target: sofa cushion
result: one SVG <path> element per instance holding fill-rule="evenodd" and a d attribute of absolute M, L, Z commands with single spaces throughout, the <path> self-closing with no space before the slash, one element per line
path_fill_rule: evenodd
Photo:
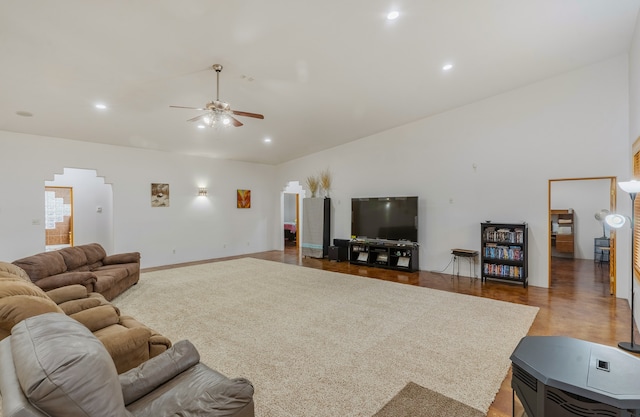
<path fill-rule="evenodd" d="M 129 276 L 128 271 L 124 268 L 113 268 L 104 270 L 100 269 L 93 271 L 97 278 L 95 285 L 95 291 L 105 294 L 110 289 L 116 286 L 118 282 L 124 279 Z"/>
<path fill-rule="evenodd" d="M 93 333 L 103 344 L 113 359 L 115 365 L 119 373 L 127 371 L 148 360 L 150 356 L 148 343 L 152 332 L 146 328 L 134 328 L 130 329 L 119 325 L 114 325 L 108 327 L 105 331 Z"/>
<path fill-rule="evenodd" d="M 96 243 L 78 246 L 80 248 L 84 251 L 87 259 L 87 265 L 91 266 L 97 263 L 101 264 L 106 255 L 106 251 L 104 249 L 100 244 Z"/>
<path fill-rule="evenodd" d="M 74 313 L 69 316 L 86 326 L 90 331 L 94 332 L 112 325 L 119 323 L 119 312 L 113 305 L 103 305 Z"/>
<path fill-rule="evenodd" d="M 87 257 L 83 249 L 79 247 L 67 247 L 69 248 L 64 248 L 58 251 L 62 256 L 69 271 L 73 271 L 79 268 L 83 267 L 87 268 Z"/>
<path fill-rule="evenodd" d="M 45 292 L 31 282 L 27 282 L 20 280 L 0 280 L 0 299 L 17 295 L 28 295 L 35 296 L 43 298 L 48 298 Z"/>
<path fill-rule="evenodd" d="M 65 313 L 50 299 L 31 295 L 17 295 L 0 299 L 0 328 L 9 331 L 19 322 L 30 317 L 53 312 L 63 314 Z"/>
<path fill-rule="evenodd" d="M 10 340 L 17 378 L 25 395 L 32 404 L 49 415 L 74 417 L 78 416 L 109 417 L 130 415 L 125 408 L 117 372 L 112 359 L 101 342 L 79 323 L 64 315 L 56 314 L 46 314 L 25 320 L 14 328 Z"/>
<path fill-rule="evenodd" d="M 30 279 L 28 274 L 21 268 L 16 265 L 6 262 L 4 262 L 0 261 L 0 272 L 5 272 L 11 274 L 12 274 L 25 280 L 31 283 L 31 279 Z"/>
<path fill-rule="evenodd" d="M 13 264 L 23 269 L 28 275 L 33 282 L 39 281 L 37 280 L 54 275 L 64 273 L 67 269 L 64 259 L 58 251 L 41 253 L 14 261 Z"/>
<path fill-rule="evenodd" d="M 0 271 L 0 280 L 13 281 L 20 281 L 24 282 L 26 281 L 22 278 L 14 274 L 4 271 Z M 26 282 L 31 283 L 33 284 L 29 278 Z"/>

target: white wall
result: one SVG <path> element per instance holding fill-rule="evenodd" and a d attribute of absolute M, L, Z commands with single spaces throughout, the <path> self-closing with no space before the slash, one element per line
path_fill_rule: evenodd
<path fill-rule="evenodd" d="M 113 252 L 141 251 L 142 255 L 142 266 L 147 267 L 271 250 L 281 235 L 280 207 L 281 187 L 275 186 L 273 166 L 218 160 L 30 135 L 0 131 L 0 152 L 4 157 L 0 169 L 0 183 L 4 192 L 0 203 L 0 253 L 3 260 L 9 261 L 44 251 L 44 181 L 53 179 L 53 174 L 62 173 L 65 167 L 93 169 L 109 183 L 113 184 Z M 152 182 L 170 183 L 170 208 L 152 208 L 150 204 L 150 186 Z M 252 189 L 252 209 L 236 209 L 236 189 Z M 208 197 L 197 197 L 198 186 L 208 186 Z"/>
<path fill-rule="evenodd" d="M 522 221 L 529 222 L 530 285 L 548 286 L 547 179 L 604 176 L 629 177 L 629 107 L 637 107 L 629 96 L 629 64 L 625 55 L 519 89 L 275 167 L 178 155 L 0 131 L 0 152 L 6 156 L 0 166 L 0 182 L 5 192 L 0 203 L 0 253 L 6 261 L 42 251 L 44 238 L 43 182 L 66 167 L 93 169 L 113 186 L 114 224 L 114 252 L 140 250 L 146 267 L 282 248 L 282 190 L 289 181 L 300 181 L 329 167 L 333 175 L 332 198 L 333 205 L 332 238 L 347 238 L 350 234 L 350 199 L 355 196 L 414 195 L 420 196 L 420 257 L 422 270 L 440 270 L 450 262 L 450 248 L 480 249 L 479 223 L 485 220 L 505 222 Z M 151 182 L 165 182 L 171 185 L 171 207 L 150 208 L 149 191 Z M 235 209 L 236 188 L 252 189 L 252 209 Z M 618 297 L 628 295 L 629 279 L 627 268 L 618 268 Z M 618 265 L 628 264 L 628 255 L 619 244 Z M 208 198 L 196 197 L 198 186 L 208 186 Z M 629 207 L 628 197 L 619 195 L 618 208 Z M 637 53 L 630 69 L 639 67 Z M 635 114 L 632 126 L 640 126 Z"/>
<path fill-rule="evenodd" d="M 335 209 L 332 227 L 332 238 L 350 236 L 350 199 L 355 196 L 416 195 L 420 196 L 420 270 L 440 270 L 449 263 L 451 248 L 480 249 L 480 222 L 487 220 L 506 222 L 526 221 L 529 225 L 529 285 L 548 287 L 548 179 L 602 176 L 627 176 L 629 155 L 628 136 L 628 61 L 625 55 L 450 111 L 281 165 L 278 174 L 280 184 L 294 179 L 304 183 L 304 178 L 328 167 L 333 175 L 332 199 Z M 618 296 L 627 296 L 628 271 L 618 270 Z"/>

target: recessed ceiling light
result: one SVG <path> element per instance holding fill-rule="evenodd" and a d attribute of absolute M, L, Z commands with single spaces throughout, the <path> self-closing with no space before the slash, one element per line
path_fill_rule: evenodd
<path fill-rule="evenodd" d="M 199 129 L 204 129 L 205 127 L 206 126 L 201 124 L 196 127 Z"/>
<path fill-rule="evenodd" d="M 264 141 L 264 143 L 271 143 L 272 141 L 272 139 L 270 138 L 266 138 L 262 141 Z"/>
<path fill-rule="evenodd" d="M 392 11 L 388 13 L 387 18 L 389 20 L 394 20 L 398 18 L 399 16 L 399 12 L 397 11 Z"/>
<path fill-rule="evenodd" d="M 23 117 L 33 117 L 33 114 L 27 111 L 16 111 L 16 114 Z"/>
<path fill-rule="evenodd" d="M 442 68 L 443 71 L 448 71 L 452 69 L 453 68 L 453 64 L 448 63 L 450 64 L 445 64 Z"/>
<path fill-rule="evenodd" d="M 95 108 L 102 110 L 106 109 L 107 107 L 106 105 L 101 103 L 97 103 L 96 105 L 95 103 Z"/>

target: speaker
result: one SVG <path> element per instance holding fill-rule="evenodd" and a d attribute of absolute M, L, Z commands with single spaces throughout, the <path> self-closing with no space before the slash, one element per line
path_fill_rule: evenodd
<path fill-rule="evenodd" d="M 348 239 L 335 239 L 334 238 L 333 243 L 334 246 L 348 248 L 350 240 Z"/>
<path fill-rule="evenodd" d="M 347 261 L 348 259 L 348 247 L 342 247 L 333 245 L 335 246 L 329 246 L 328 257 L 330 261 L 336 261 L 338 262 L 343 261 Z"/>

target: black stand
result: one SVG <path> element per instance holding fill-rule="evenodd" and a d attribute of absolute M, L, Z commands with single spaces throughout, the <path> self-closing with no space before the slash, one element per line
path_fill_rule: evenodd
<path fill-rule="evenodd" d="M 634 290 L 635 287 L 634 282 L 634 268 L 633 259 L 635 251 L 635 203 L 636 193 L 630 193 L 632 204 L 632 210 L 631 231 L 632 235 L 631 238 L 632 242 L 631 259 L 631 277 L 630 275 L 631 283 L 631 323 L 630 325 L 631 329 L 630 342 L 622 342 L 618 343 L 618 347 L 624 350 L 634 353 L 640 353 L 640 345 L 634 344 L 634 303 L 635 299 Z"/>

